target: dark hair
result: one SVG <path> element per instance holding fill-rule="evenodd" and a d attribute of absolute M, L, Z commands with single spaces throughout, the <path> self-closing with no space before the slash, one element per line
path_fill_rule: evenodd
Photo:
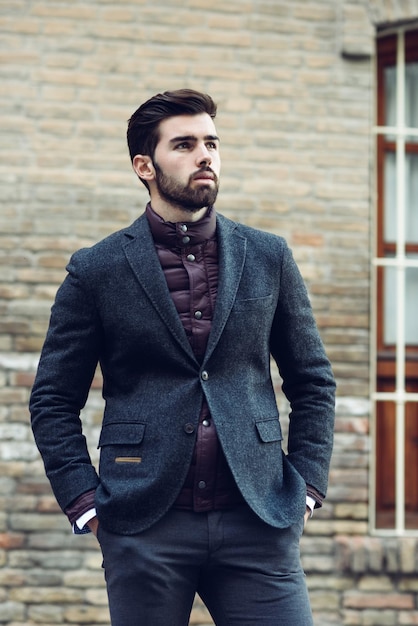
<path fill-rule="evenodd" d="M 167 118 L 179 115 L 193 115 L 206 113 L 215 119 L 217 109 L 216 105 L 210 96 L 191 89 L 181 89 L 174 91 L 168 91 L 154 96 L 141 105 L 128 120 L 127 139 L 131 162 L 137 154 L 147 155 L 153 158 L 156 146 L 159 140 L 159 123 Z"/>

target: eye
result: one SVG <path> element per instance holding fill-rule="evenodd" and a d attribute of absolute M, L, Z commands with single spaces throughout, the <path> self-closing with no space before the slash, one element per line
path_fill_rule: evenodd
<path fill-rule="evenodd" d="M 213 150 L 217 150 L 218 147 L 216 142 L 210 141 L 211 142 L 207 142 L 206 146 L 208 147 L 206 148 Z"/>
<path fill-rule="evenodd" d="M 176 144 L 175 147 L 176 150 L 186 150 L 190 149 L 190 145 L 189 142 L 183 142 Z"/>

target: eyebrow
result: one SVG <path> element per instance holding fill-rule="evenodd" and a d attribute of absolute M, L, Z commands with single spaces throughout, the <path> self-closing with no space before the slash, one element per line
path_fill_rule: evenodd
<path fill-rule="evenodd" d="M 177 143 L 183 141 L 193 141 L 195 142 L 199 139 L 195 136 L 191 135 L 185 135 L 183 136 L 178 136 L 172 139 L 171 139 L 169 143 L 172 144 Z M 205 141 L 216 141 L 220 142 L 219 136 L 215 135 L 206 135 L 204 138 Z"/>

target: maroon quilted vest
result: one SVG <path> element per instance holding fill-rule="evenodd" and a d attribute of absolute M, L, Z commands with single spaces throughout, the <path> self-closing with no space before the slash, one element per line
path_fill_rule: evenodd
<path fill-rule="evenodd" d="M 204 355 L 210 331 L 217 293 L 218 263 L 215 209 L 209 210 L 207 215 L 197 222 L 170 223 L 163 220 L 148 205 L 146 211 L 159 259 L 164 272 L 169 290 L 196 358 L 201 361 Z M 176 508 L 204 511 L 229 507 L 243 501 L 230 471 L 218 440 L 215 427 L 211 418 L 208 407 L 204 400 L 201 409 L 196 443 L 193 457 L 186 480 L 175 504 Z"/>

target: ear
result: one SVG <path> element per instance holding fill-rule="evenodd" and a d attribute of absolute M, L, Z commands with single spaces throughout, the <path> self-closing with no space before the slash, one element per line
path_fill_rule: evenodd
<path fill-rule="evenodd" d="M 139 178 L 148 182 L 154 180 L 155 176 L 155 170 L 150 156 L 146 155 L 141 155 L 137 154 L 134 158 L 132 162 L 133 168 Z"/>

